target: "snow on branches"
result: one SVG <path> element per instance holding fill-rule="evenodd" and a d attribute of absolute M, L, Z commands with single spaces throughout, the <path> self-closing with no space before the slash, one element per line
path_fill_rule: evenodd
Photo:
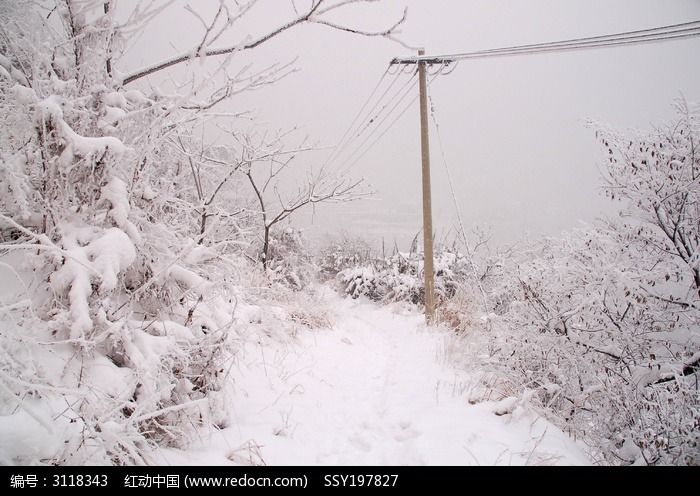
<path fill-rule="evenodd" d="M 599 130 L 597 134 L 607 156 L 605 174 L 607 182 L 606 191 L 611 198 L 627 201 L 626 217 L 640 225 L 635 238 L 645 249 L 657 254 L 659 258 L 672 257 L 683 267 L 681 277 L 690 277 L 690 284 L 700 297 L 700 151 L 697 146 L 700 141 L 700 113 L 681 100 L 676 105 L 678 120 L 675 125 L 655 130 L 652 135 L 640 133 L 634 136 L 627 136 L 604 129 Z"/>
<path fill-rule="evenodd" d="M 636 464 L 697 464 L 699 449 L 700 396 L 698 390 L 700 339 L 700 305 L 697 262 L 700 221 L 699 198 L 700 157 L 695 150 L 700 137 L 698 109 L 681 102 L 677 104 L 678 118 L 671 126 L 633 135 L 598 128 L 598 135 L 605 157 L 606 192 L 610 197 L 624 201 L 620 218 L 571 232 L 563 238 L 543 240 L 500 260 L 501 270 L 484 280 L 499 317 L 484 347 L 490 351 L 488 362 L 515 387 L 531 390 L 530 399 L 564 428 L 583 439 L 609 463 Z"/>
<path fill-rule="evenodd" d="M 48 438 L 41 450 L 32 451 L 30 442 L 0 449 L 0 463 L 148 463 L 156 443 L 181 447 L 200 426 L 221 426 L 227 422 L 223 397 L 232 360 L 241 339 L 236 334 L 259 324 L 237 315 L 246 279 L 259 272 L 246 258 L 260 220 L 259 208 L 238 194 L 259 176 L 249 170 L 254 162 L 277 161 L 278 155 L 264 156 L 264 150 L 246 150 L 235 141 L 217 145 L 195 138 L 209 122 L 228 117 L 236 129 L 239 115 L 210 114 L 212 108 L 225 100 L 276 81 L 290 71 L 290 64 L 276 64 L 256 69 L 249 64 L 234 68 L 239 50 L 249 50 L 302 23 L 320 23 L 364 35 L 392 37 L 398 24 L 376 32 L 331 24 L 327 14 L 366 0 L 337 1 L 315 0 L 309 11 L 297 14 L 281 25 L 271 24 L 261 38 L 251 40 L 246 19 L 255 2 L 220 1 L 211 19 L 201 5 L 187 8 L 205 26 L 201 42 L 183 58 L 177 56 L 130 75 L 123 75 L 121 56 L 128 40 L 139 40 L 139 34 L 171 1 L 132 2 L 129 7 L 110 0 L 22 0 L 0 3 L 0 108 L 4 119 L 0 127 L 0 270 L 8 271 L 17 284 L 9 290 L 15 301 L 0 301 L 0 430 L 14 423 L 26 441 L 40 431 Z M 199 74 L 208 84 L 178 86 L 175 95 L 142 85 L 136 80 L 193 58 L 222 55 L 216 74 Z M 317 183 L 306 196 L 275 211 L 264 227 L 268 239 L 270 227 L 303 205 L 317 203 L 323 194 L 341 195 L 336 184 Z M 244 36 L 241 44 L 221 49 L 216 43 L 231 33 Z M 266 213 L 273 199 L 259 206 Z M 187 76 L 195 81 L 194 66 Z"/>

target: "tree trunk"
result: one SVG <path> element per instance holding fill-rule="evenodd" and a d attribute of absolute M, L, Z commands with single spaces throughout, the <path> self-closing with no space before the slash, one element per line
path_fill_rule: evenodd
<path fill-rule="evenodd" d="M 198 242 L 199 246 L 203 244 L 205 230 L 206 228 L 206 222 L 208 215 L 206 211 L 206 209 L 204 209 L 202 215 L 200 225 L 200 236 Z"/>
<path fill-rule="evenodd" d="M 263 247 L 261 256 L 262 260 L 263 268 L 267 269 L 269 262 L 268 260 L 269 242 L 270 226 L 265 226 L 264 235 Z"/>
<path fill-rule="evenodd" d="M 111 52 L 110 55 L 106 60 L 106 67 L 107 75 L 112 78 L 112 67 Z M 105 14 L 108 14 L 110 10 L 110 5 L 109 1 L 105 1 L 103 4 L 103 9 Z M 110 53 L 111 51 L 111 39 L 108 43 L 107 49 Z"/>

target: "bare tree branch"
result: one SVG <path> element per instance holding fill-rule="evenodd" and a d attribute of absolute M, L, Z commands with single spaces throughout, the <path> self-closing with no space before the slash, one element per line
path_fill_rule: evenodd
<path fill-rule="evenodd" d="M 364 36 L 377 36 L 391 38 L 395 31 L 406 20 L 406 9 L 399 21 L 395 22 L 390 28 L 377 31 L 370 31 L 353 28 L 332 22 L 322 18 L 321 16 L 344 6 L 354 3 L 362 3 L 366 0 L 346 0 L 329 6 L 324 9 L 319 9 L 327 0 L 314 0 L 307 11 L 286 23 L 253 40 L 235 45 L 221 48 L 205 48 L 207 39 L 221 13 L 221 8 L 211 23 L 207 23 L 200 18 L 206 28 L 204 37 L 198 46 L 191 52 L 176 56 L 170 59 L 140 70 L 124 78 L 121 84 L 126 85 L 144 77 L 189 60 L 195 57 L 205 57 L 218 56 L 253 49 L 294 27 L 308 22 L 318 24 L 322 24 L 332 28 Z M 232 20 L 228 19 L 227 25 L 231 26 Z M 221 31 L 215 37 L 221 36 Z"/>

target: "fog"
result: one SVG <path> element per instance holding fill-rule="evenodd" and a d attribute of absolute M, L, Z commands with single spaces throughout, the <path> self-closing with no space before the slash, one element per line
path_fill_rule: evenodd
<path fill-rule="evenodd" d="M 673 101 L 681 96 L 690 101 L 700 101 L 700 38 L 652 44 L 561 53 L 462 61 L 451 74 L 436 78 L 430 89 L 446 157 L 454 183 L 458 206 L 468 231 L 478 225 L 490 232 L 494 243 L 511 243 L 527 236 L 554 235 L 614 211 L 600 193 L 600 154 L 589 119 L 622 129 L 633 128 L 649 129 L 673 118 Z M 388 0 L 375 4 L 349 8 L 337 20 L 367 29 L 390 25 L 408 6 L 408 16 L 399 38 L 409 46 L 425 48 L 427 54 L 444 54 L 629 31 L 700 19 L 700 2 L 693 0 L 536 0 L 521 3 L 508 0 Z M 260 67 L 275 62 L 295 61 L 297 71 L 273 85 L 236 97 L 225 106 L 228 111 L 254 110 L 258 122 L 277 130 L 294 128 L 326 147 L 338 142 L 394 56 L 414 56 L 415 51 L 383 38 L 365 38 L 316 25 L 290 30 L 249 54 L 233 59 L 233 65 L 253 62 Z M 368 200 L 303 211 L 293 221 L 315 239 L 346 232 L 405 249 L 421 227 L 420 136 L 417 102 L 350 171 L 353 177 L 363 177 L 376 193 Z M 143 37 L 133 41 L 123 63 L 126 72 L 191 48 L 201 32 L 201 24 L 185 10 L 183 1 L 166 10 Z M 435 129 L 431 129 L 434 228 L 438 238 L 448 236 L 456 224 L 456 216 Z M 259 32 L 293 15 L 292 1 L 262 0 L 250 17 L 250 31 Z M 172 86 L 182 71 L 175 70 L 138 84 Z M 330 153 L 328 149 L 299 158 L 301 167 L 322 165 Z M 198 10 L 211 9 L 217 2 L 201 0 L 189 3 Z M 209 60 L 200 63 L 205 73 L 220 62 Z"/>

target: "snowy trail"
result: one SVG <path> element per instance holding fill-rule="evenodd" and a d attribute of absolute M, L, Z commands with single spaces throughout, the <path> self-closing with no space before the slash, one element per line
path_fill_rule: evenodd
<path fill-rule="evenodd" d="M 231 463 L 281 465 L 410 465 L 583 464 L 590 463 L 581 448 L 551 424 L 520 408 L 508 415 L 498 416 L 493 413 L 495 402 L 486 402 L 472 405 L 467 402 L 465 390 L 470 378 L 444 364 L 445 335 L 424 325 L 421 314 L 394 313 L 388 308 L 327 295 L 337 315 L 332 329 L 313 331 L 300 336 L 301 345 L 262 347 L 247 351 L 234 374 L 236 386 L 231 427 L 215 433 L 187 452 L 163 451 L 164 462 L 174 464 L 218 464 Z"/>

